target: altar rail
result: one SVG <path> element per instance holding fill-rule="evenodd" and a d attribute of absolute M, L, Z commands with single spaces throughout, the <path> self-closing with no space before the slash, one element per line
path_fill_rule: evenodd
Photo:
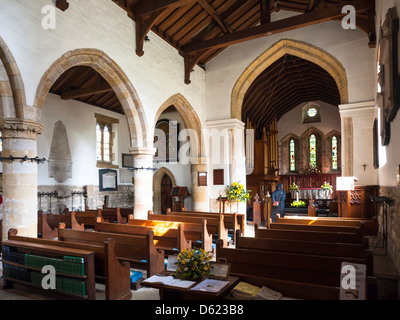
<path fill-rule="evenodd" d="M 295 183 L 302 188 L 319 188 L 326 182 L 330 184 L 333 188 L 333 192 L 331 198 L 336 200 L 336 178 L 341 175 L 339 174 L 319 174 L 297 175 L 284 175 L 280 176 L 280 180 L 279 182 L 283 185 L 283 189 L 288 193 L 290 192 L 289 186 Z"/>

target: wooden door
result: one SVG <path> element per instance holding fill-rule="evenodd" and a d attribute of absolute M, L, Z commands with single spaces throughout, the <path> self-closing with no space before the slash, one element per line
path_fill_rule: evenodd
<path fill-rule="evenodd" d="M 172 187 L 172 182 L 170 177 L 166 174 L 165 174 L 161 182 L 161 212 L 162 214 L 166 214 L 167 209 L 170 208 L 172 209 L 172 203 L 170 195 L 171 190 L 173 186 Z"/>

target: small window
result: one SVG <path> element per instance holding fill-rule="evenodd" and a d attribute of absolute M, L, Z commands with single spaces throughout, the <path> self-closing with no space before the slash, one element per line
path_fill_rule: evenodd
<path fill-rule="evenodd" d="M 119 123 L 119 120 L 108 117 L 102 115 L 96 114 L 96 155 L 98 164 L 111 165 L 114 159 L 113 148 L 113 141 L 114 137 L 113 128 L 113 124 Z"/>
<path fill-rule="evenodd" d="M 316 116 L 318 112 L 316 108 L 310 108 L 308 111 L 308 116 L 312 118 Z"/>
<path fill-rule="evenodd" d="M 321 116 L 320 107 L 314 104 L 310 105 L 307 104 L 307 105 L 303 107 L 302 111 L 303 123 L 310 123 L 321 122 Z"/>
<path fill-rule="evenodd" d="M 0 156 L 2 153 L 3 146 L 2 143 L 2 133 L 0 130 Z"/>
<path fill-rule="evenodd" d="M 295 156 L 296 158 L 295 151 L 295 143 L 294 139 L 291 139 L 290 142 L 289 149 L 290 147 L 289 153 L 290 151 L 290 171 L 296 171 L 296 161 Z"/>
<path fill-rule="evenodd" d="M 336 136 L 335 136 L 333 137 L 332 138 L 332 170 L 337 170 L 338 168 L 338 140 Z"/>
<path fill-rule="evenodd" d="M 313 133 L 310 137 L 309 141 L 310 147 L 310 167 L 313 168 L 317 167 L 317 139 L 315 135 Z"/>

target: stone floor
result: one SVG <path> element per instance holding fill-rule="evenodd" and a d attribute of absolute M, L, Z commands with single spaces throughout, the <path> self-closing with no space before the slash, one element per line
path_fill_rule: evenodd
<path fill-rule="evenodd" d="M 396 271 L 389 257 L 385 255 L 385 250 L 378 247 L 374 252 L 374 270 L 375 274 L 378 279 L 378 300 L 399 300 L 400 294 L 400 289 L 399 282 L 400 276 Z M 20 285 L 15 285 L 15 289 L 3 290 L 3 280 L 1 279 L 2 271 L 2 263 L 0 263 L 0 301 L 5 300 L 52 300 L 48 296 L 38 293 L 38 291 L 31 288 Z M 160 299 L 158 290 L 150 288 L 141 287 L 139 290 L 132 290 L 132 300 L 158 300 Z M 105 300 L 105 294 L 104 285 L 96 284 L 96 300 Z M 246 228 L 245 236 L 254 236 L 254 229 L 252 225 L 247 225 Z"/>

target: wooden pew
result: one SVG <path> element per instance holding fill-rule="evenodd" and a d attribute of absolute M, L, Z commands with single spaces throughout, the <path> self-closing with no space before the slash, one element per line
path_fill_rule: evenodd
<path fill-rule="evenodd" d="M 282 230 L 264 229 L 260 229 L 258 224 L 255 224 L 255 238 L 272 238 L 276 239 L 299 240 L 309 241 L 330 242 L 362 244 L 368 245 L 368 238 L 361 235 L 353 233 L 337 232 L 308 231 L 296 230 Z"/>
<path fill-rule="evenodd" d="M 97 222 L 95 225 L 95 232 L 105 232 L 113 234 L 138 235 L 145 235 L 148 231 L 152 231 L 154 234 L 155 245 L 157 249 L 164 250 L 168 254 L 176 254 L 186 249 L 191 249 L 192 245 L 191 242 L 186 239 L 184 231 L 184 224 L 179 223 L 176 228 L 164 228 L 148 226 L 142 226 L 123 224 L 117 224 L 102 222 Z"/>
<path fill-rule="evenodd" d="M 103 210 L 114 210 L 119 209 L 120 214 L 122 218 L 123 218 L 127 221 L 130 215 L 133 215 L 134 211 L 133 212 L 133 208 L 114 208 L 108 207 L 105 205 L 103 205 Z"/>
<path fill-rule="evenodd" d="M 184 223 L 184 230 L 185 238 L 192 242 L 192 247 L 200 247 L 206 251 L 206 252 L 213 251 L 212 243 L 212 235 L 208 233 L 207 226 L 207 219 L 202 219 L 201 223 Z M 132 214 L 128 218 L 128 225 L 146 226 L 166 228 L 176 228 L 179 222 L 157 220 L 157 216 L 152 220 L 144 220 L 134 219 Z"/>
<path fill-rule="evenodd" d="M 377 228 L 378 224 L 376 218 L 370 219 L 361 218 L 333 217 L 293 217 L 285 216 L 282 219 L 278 213 L 276 223 L 280 223 L 297 224 L 305 224 L 335 226 L 339 226 L 360 227 L 361 224 L 364 224 L 365 235 L 377 235 Z"/>
<path fill-rule="evenodd" d="M 53 239 L 57 237 L 58 233 L 58 228 L 61 222 L 64 228 L 68 228 L 76 230 L 84 230 L 84 225 L 77 222 L 76 217 L 76 212 L 70 212 L 64 215 L 54 214 L 46 214 L 42 215 L 42 220 L 41 225 L 42 229 L 40 230 L 41 238 L 46 239 Z"/>
<path fill-rule="evenodd" d="M 96 209 L 98 210 L 92 210 L 80 211 L 76 212 L 76 219 L 78 223 L 85 226 L 85 229 L 93 229 L 95 224 L 96 224 L 97 218 L 101 218 L 101 221 L 105 221 L 102 215 L 102 210 L 100 209 Z"/>
<path fill-rule="evenodd" d="M 114 239 L 109 238 L 102 242 L 95 244 L 76 243 L 72 242 L 35 238 L 25 237 L 17 235 L 17 230 L 11 229 L 8 234 L 8 239 L 12 241 L 22 242 L 39 245 L 52 246 L 60 248 L 83 250 L 94 252 L 94 269 L 96 282 L 105 283 L 106 300 L 129 300 L 132 296 L 130 282 L 130 267 L 128 262 L 120 262 L 117 258 L 115 252 L 115 247 L 116 243 Z"/>
<path fill-rule="evenodd" d="M 368 274 L 372 276 L 374 273 L 373 256 L 373 251 L 368 249 L 365 244 L 339 243 L 322 242 L 316 241 L 294 240 L 263 238 L 243 237 L 238 234 L 237 237 L 236 248 L 241 249 L 260 250 L 267 251 L 284 252 L 311 255 L 341 257 L 344 261 L 353 258 L 360 259 L 364 259 L 367 266 Z"/>
<path fill-rule="evenodd" d="M 230 230 L 234 238 L 235 234 L 235 230 L 239 229 L 241 230 L 241 234 L 243 235 L 245 231 L 246 219 L 244 214 L 230 213 L 220 213 L 208 212 L 192 211 L 188 211 L 185 207 L 183 211 L 184 212 L 173 212 L 172 213 L 170 209 L 167 209 L 167 215 L 170 214 L 184 214 L 186 213 L 191 215 L 198 216 L 206 218 L 211 216 L 215 217 L 219 217 L 220 215 L 224 215 L 224 219 L 225 227 L 229 230 Z"/>
<path fill-rule="evenodd" d="M 342 258 L 326 256 L 301 254 L 284 252 L 273 252 L 262 250 L 252 250 L 246 249 L 224 248 L 218 241 L 216 252 L 217 261 L 231 263 L 230 275 L 237 276 L 243 281 L 251 281 L 254 277 L 265 278 L 265 283 L 260 279 L 257 284 L 263 283 L 267 286 L 282 293 L 283 295 L 295 298 L 308 299 L 339 299 L 341 270 Z M 354 259 L 350 262 L 355 263 L 363 263 L 364 259 Z M 376 279 L 371 277 L 372 284 L 376 285 Z"/>
<path fill-rule="evenodd" d="M 209 217 L 205 220 L 207 220 L 207 227 L 208 233 L 212 235 L 215 240 L 220 239 L 224 242 L 224 246 L 228 246 L 228 229 L 225 228 L 224 220 L 224 216 L 219 217 Z M 185 223 L 202 223 L 204 217 L 199 216 L 178 215 L 168 214 L 170 215 L 158 215 L 152 214 L 152 212 L 148 210 L 148 220 L 152 220 L 167 221 Z"/>
<path fill-rule="evenodd" d="M 150 230 L 142 235 L 132 235 L 112 233 L 103 232 L 83 231 L 59 228 L 58 240 L 75 243 L 97 245 L 109 238 L 115 240 L 115 252 L 118 260 L 129 262 L 132 267 L 145 268 L 147 272 L 148 277 L 165 270 L 164 261 L 164 250 L 157 250 L 154 244 L 154 233 Z"/>
<path fill-rule="evenodd" d="M 360 223 L 360 227 L 350 226 L 345 226 L 323 225 L 316 225 L 300 224 L 278 223 L 274 223 L 271 221 L 269 225 L 270 229 L 281 230 L 303 230 L 314 231 L 333 232 L 337 232 L 354 233 L 359 234 L 365 236 L 365 227 L 364 223 Z"/>
<path fill-rule="evenodd" d="M 123 217 L 122 217 L 120 208 L 103 208 L 101 211 L 102 216 L 105 221 L 107 222 L 114 223 L 118 223 L 125 224 L 127 223 L 127 219 Z"/>

